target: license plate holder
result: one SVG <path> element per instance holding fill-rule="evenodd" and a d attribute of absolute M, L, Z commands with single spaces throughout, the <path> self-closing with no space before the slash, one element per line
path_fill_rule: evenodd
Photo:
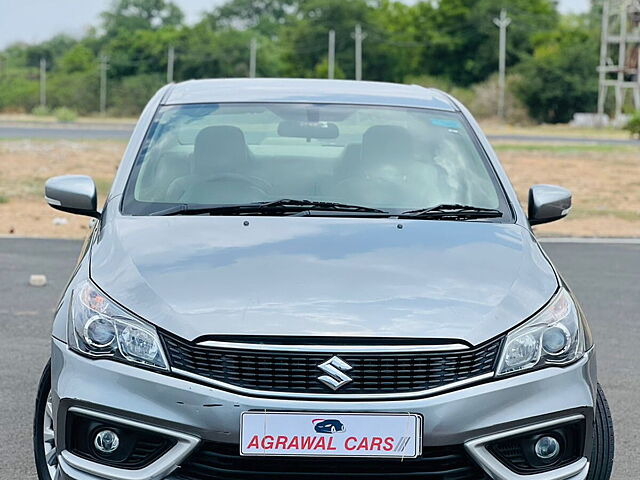
<path fill-rule="evenodd" d="M 422 454 L 422 416 L 417 414 L 391 413 L 283 412 L 246 411 L 241 414 L 240 454 L 244 456 L 290 456 L 313 457 L 371 457 L 394 458 L 415 458 Z"/>

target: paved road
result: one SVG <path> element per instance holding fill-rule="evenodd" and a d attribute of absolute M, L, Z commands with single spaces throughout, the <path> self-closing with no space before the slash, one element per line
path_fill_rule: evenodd
<path fill-rule="evenodd" d="M 640 140 L 630 139 L 615 139 L 599 138 L 579 137 L 563 136 L 541 135 L 488 135 L 489 141 L 516 142 L 553 143 L 564 143 L 593 145 L 634 146 L 640 147 Z"/>
<path fill-rule="evenodd" d="M 128 140 L 132 132 L 132 128 L 126 127 L 119 128 L 92 127 L 88 127 L 77 125 L 60 127 L 14 126 L 6 126 L 0 125 L 0 139 L 19 139 L 23 138 L 42 139 L 65 140 Z"/>
<path fill-rule="evenodd" d="M 113 140 L 127 140 L 133 128 L 128 126 L 108 127 L 97 125 L 88 126 L 84 125 L 72 125 L 47 127 L 39 126 L 28 126 L 4 125 L 0 124 L 0 139 L 7 138 L 11 139 L 20 138 L 61 139 L 84 140 L 90 139 Z M 545 136 L 509 135 L 494 135 L 488 137 L 492 141 L 502 141 L 548 143 L 569 143 L 588 144 L 630 146 L 640 146 L 640 140 L 624 139 L 608 139 L 596 138 Z"/>
<path fill-rule="evenodd" d="M 0 480 L 20 480 L 34 478 L 31 453 L 31 422 L 34 394 L 40 370 L 47 360 L 48 339 L 53 308 L 73 267 L 80 245 L 79 241 L 0 239 Z M 545 248 L 575 291 L 589 317 L 598 345 L 599 374 L 612 406 L 617 436 L 617 452 L 614 480 L 636 479 L 640 470 L 640 410 L 637 405 L 640 394 L 640 377 L 637 372 L 640 361 L 640 333 L 638 312 L 640 305 L 640 245 L 603 244 L 547 243 Z M 47 274 L 50 283 L 44 288 L 28 287 L 28 276 L 34 272 Z"/>

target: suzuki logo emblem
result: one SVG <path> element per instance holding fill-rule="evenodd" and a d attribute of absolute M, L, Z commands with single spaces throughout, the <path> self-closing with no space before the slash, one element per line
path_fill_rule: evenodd
<path fill-rule="evenodd" d="M 327 361 L 319 365 L 318 368 L 327 374 L 319 377 L 317 379 L 335 391 L 335 390 L 354 380 L 344 373 L 344 372 L 352 370 L 352 367 L 346 362 L 337 356 L 334 356 Z"/>

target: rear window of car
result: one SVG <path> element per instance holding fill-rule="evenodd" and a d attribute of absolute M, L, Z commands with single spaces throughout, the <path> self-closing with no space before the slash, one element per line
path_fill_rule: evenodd
<path fill-rule="evenodd" d="M 146 215 L 174 205 L 220 205 L 274 201 L 283 198 L 356 204 L 394 212 L 425 208 L 441 204 L 461 204 L 508 211 L 504 194 L 490 164 L 462 115 L 457 113 L 415 108 L 329 104 L 276 103 L 272 104 L 243 103 L 163 106 L 157 112 L 133 168 L 124 194 L 123 214 Z"/>

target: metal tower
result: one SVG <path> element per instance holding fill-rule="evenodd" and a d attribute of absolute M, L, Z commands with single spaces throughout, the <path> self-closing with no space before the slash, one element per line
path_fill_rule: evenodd
<path fill-rule="evenodd" d="M 604 0 L 603 11 L 599 74 L 599 85 L 598 114 L 604 113 L 606 99 L 609 89 L 613 87 L 615 98 L 615 117 L 620 116 L 629 91 L 632 91 L 635 108 L 640 111 L 640 0 Z"/>

